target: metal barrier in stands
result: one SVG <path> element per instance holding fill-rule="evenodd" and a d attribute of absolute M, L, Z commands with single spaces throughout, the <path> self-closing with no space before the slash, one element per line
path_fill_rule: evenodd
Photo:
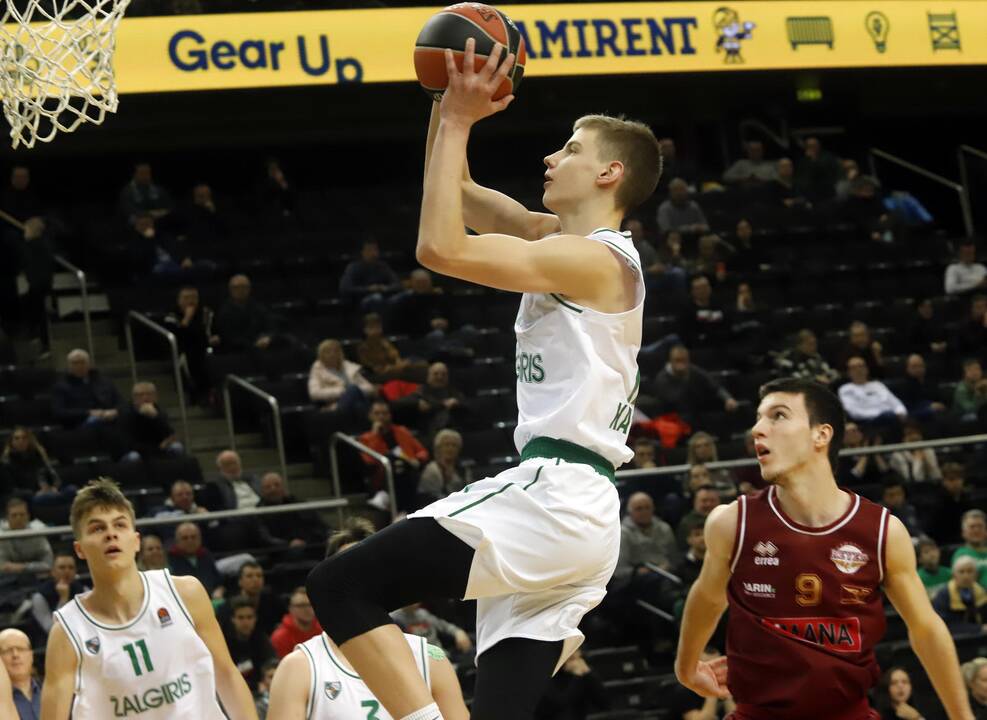
<path fill-rule="evenodd" d="M 179 408 L 180 419 L 186 452 L 191 452 L 191 445 L 186 406 L 177 340 L 174 334 L 162 326 L 156 323 L 146 316 L 136 311 L 129 311 L 124 324 L 127 348 L 130 362 L 132 380 L 135 385 L 138 381 L 137 366 L 133 339 L 132 322 L 137 321 L 165 339 L 169 345 Z"/>
<path fill-rule="evenodd" d="M 84 326 L 86 336 L 87 348 L 91 361 L 95 364 L 96 360 L 92 329 L 87 283 L 87 276 L 85 272 L 71 263 L 63 257 L 57 254 L 53 256 L 54 262 L 74 276 L 79 284 Z"/>
<path fill-rule="evenodd" d="M 970 155 L 983 161 L 987 161 L 987 151 L 982 150 L 965 144 L 959 146 L 957 150 L 957 154 L 960 171 L 961 180 L 968 207 L 972 208 L 970 196 L 970 187 L 967 164 L 967 155 Z M 975 232 L 975 225 L 976 219 L 972 217 L 971 226 Z"/>
<path fill-rule="evenodd" d="M 216 511 L 197 514 L 156 518 L 138 518 L 135 524 L 138 529 L 168 525 L 175 525 L 185 522 L 192 522 L 196 523 L 242 517 L 251 517 L 314 510 L 337 509 L 341 510 L 349 504 L 345 498 L 334 498 L 272 506 L 259 506 L 249 509 Z M 72 534 L 72 527 L 66 525 L 44 528 L 10 531 L 0 531 L 0 540 L 16 540 L 36 537 Z"/>
<path fill-rule="evenodd" d="M 393 469 L 391 460 L 386 456 L 361 443 L 351 436 L 338 432 L 333 434 L 330 440 L 330 458 L 334 492 L 336 497 L 341 497 L 341 488 L 338 461 L 338 453 L 337 446 L 339 442 L 343 442 L 378 461 L 384 468 L 389 498 L 390 511 L 392 520 L 397 517 L 397 510 Z"/>
<path fill-rule="evenodd" d="M 917 449 L 947 447 L 963 445 L 968 445 L 987 442 L 987 434 L 973 435 L 876 446 L 840 450 L 840 457 L 850 457 L 880 454 Z M 685 464 L 678 465 L 617 471 L 615 474 L 617 479 L 633 478 L 662 475 L 687 473 L 691 465 Z M 708 469 L 732 468 L 754 466 L 758 464 L 755 458 L 743 458 L 742 459 L 728 460 L 704 463 Z"/>
<path fill-rule="evenodd" d="M 276 397 L 262 390 L 248 381 L 236 375 L 231 374 L 226 376 L 223 387 L 225 413 L 229 434 L 230 448 L 235 451 L 236 445 L 234 423 L 231 400 L 230 385 L 235 385 L 265 401 L 271 410 L 277 451 L 282 475 L 286 483 L 288 479 L 286 456 L 282 431 L 280 406 Z"/>
<path fill-rule="evenodd" d="M 965 189 L 965 183 L 960 184 L 892 154 L 877 148 L 870 148 L 868 157 L 871 173 L 875 178 L 877 177 L 875 157 L 883 159 L 906 169 L 952 190 L 956 192 L 958 196 L 965 233 L 967 237 L 972 236 L 974 231 L 973 227 L 972 212 L 967 193 Z"/>

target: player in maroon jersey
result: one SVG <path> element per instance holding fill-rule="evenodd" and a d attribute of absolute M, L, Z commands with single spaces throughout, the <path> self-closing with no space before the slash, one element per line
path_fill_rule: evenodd
<path fill-rule="evenodd" d="M 933 609 L 916 571 L 915 553 L 907 531 L 887 510 L 837 486 L 834 475 L 844 430 L 844 412 L 836 395 L 811 380 L 782 379 L 763 385 L 753 434 L 762 475 L 769 488 L 713 510 L 705 525 L 707 552 L 700 576 L 690 591 L 685 608 L 675 670 L 681 684 L 704 696 L 733 697 L 738 707 L 731 720 L 866 720 L 880 717 L 867 705 L 867 693 L 880 677 L 873 649 L 885 631 L 882 589 L 907 624 L 911 642 L 951 720 L 973 720 L 951 635 Z M 708 664 L 699 658 L 726 607 L 730 607 L 726 656 Z"/>

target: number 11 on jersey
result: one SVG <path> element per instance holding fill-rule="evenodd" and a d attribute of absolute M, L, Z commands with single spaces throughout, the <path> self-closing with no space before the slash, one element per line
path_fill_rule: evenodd
<path fill-rule="evenodd" d="M 145 641 L 142 639 L 134 643 L 128 643 L 122 647 L 128 653 L 136 676 L 141 676 L 145 671 L 151 673 L 154 669 Z M 140 650 L 140 656 L 138 656 L 135 646 Z M 140 661 L 143 660 L 143 669 Z"/>

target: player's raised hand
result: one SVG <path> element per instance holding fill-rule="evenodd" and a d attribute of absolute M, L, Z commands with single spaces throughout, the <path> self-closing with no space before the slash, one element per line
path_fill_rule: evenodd
<path fill-rule="evenodd" d="M 440 115 L 442 119 L 463 122 L 469 125 L 504 109 L 514 100 L 513 94 L 494 101 L 493 96 L 504 81 L 514 64 L 515 56 L 511 52 L 500 62 L 501 57 L 506 51 L 503 45 L 496 43 L 485 64 L 479 70 L 475 70 L 475 40 L 470 38 L 466 41 L 462 72 L 456 65 L 452 49 L 445 49 L 445 59 L 449 81 L 440 104 Z"/>
<path fill-rule="evenodd" d="M 716 697 L 720 699 L 727 699 L 731 695 L 726 685 L 727 681 L 727 657 L 723 656 L 709 662 L 703 661 L 697 662 L 695 672 L 688 676 L 681 677 L 679 682 L 694 692 L 704 697 Z"/>

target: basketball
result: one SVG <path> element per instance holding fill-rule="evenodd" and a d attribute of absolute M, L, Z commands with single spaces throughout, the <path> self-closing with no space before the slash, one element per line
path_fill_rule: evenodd
<path fill-rule="evenodd" d="M 526 57 L 524 40 L 514 23 L 502 12 L 490 6 L 479 3 L 469 2 L 450 6 L 433 15 L 425 24 L 417 39 L 414 54 L 414 64 L 418 80 L 427 93 L 436 99 L 440 99 L 448 83 L 444 54 L 445 49 L 453 49 L 457 66 L 462 71 L 465 45 L 468 38 L 475 37 L 475 67 L 478 71 L 483 66 L 496 43 L 502 44 L 508 52 L 516 56 L 514 67 L 493 96 L 495 100 L 516 92 L 523 75 Z"/>

